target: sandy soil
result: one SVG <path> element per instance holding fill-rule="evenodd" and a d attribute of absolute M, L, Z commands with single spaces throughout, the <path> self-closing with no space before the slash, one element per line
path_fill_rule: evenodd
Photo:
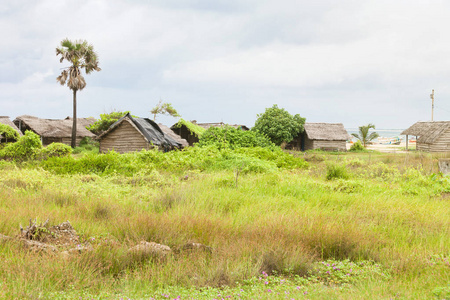
<path fill-rule="evenodd" d="M 368 146 L 367 149 L 371 150 L 375 150 L 380 152 L 391 153 L 405 153 L 406 151 L 406 144 L 404 143 L 399 144 L 401 145 L 391 145 L 373 144 Z M 351 143 L 347 143 L 347 149 L 351 149 L 350 148 L 352 144 Z"/>

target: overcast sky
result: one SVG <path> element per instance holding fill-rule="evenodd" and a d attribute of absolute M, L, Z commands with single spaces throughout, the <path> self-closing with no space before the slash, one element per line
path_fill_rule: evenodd
<path fill-rule="evenodd" d="M 405 128 L 420 120 L 431 120 L 431 90 L 435 89 L 435 120 L 450 120 L 450 1 L 424 0 L 393 1 L 299 0 L 144 0 L 138 1 L 98 0 L 0 1 L 0 115 L 14 117 L 25 114 L 46 118 L 63 118 L 72 114 L 72 93 L 67 87 L 57 84 L 56 78 L 67 63 L 60 64 L 54 50 L 63 38 L 88 40 L 98 53 L 102 71 L 86 75 L 87 87 L 78 94 L 78 115 L 98 117 L 102 113 L 118 110 L 128 110 L 141 117 L 150 117 L 149 111 L 160 99 L 171 103 L 185 119 L 201 122 L 223 122 L 253 126 L 258 114 L 275 104 L 312 122 L 341 122 L 348 128 L 373 123 L 379 128 Z M 168 117 L 156 119 L 170 126 L 176 119 Z"/>

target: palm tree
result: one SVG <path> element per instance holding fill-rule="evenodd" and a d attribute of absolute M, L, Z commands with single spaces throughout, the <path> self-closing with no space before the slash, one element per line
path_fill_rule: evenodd
<path fill-rule="evenodd" d="M 351 135 L 358 139 L 362 143 L 365 148 L 367 144 L 367 143 L 379 137 L 379 134 L 375 132 L 373 132 L 369 134 L 369 129 L 375 129 L 375 125 L 373 124 L 367 124 L 369 125 L 359 127 L 359 134 L 353 133 Z"/>
<path fill-rule="evenodd" d="M 61 64 L 66 59 L 71 65 L 63 69 L 60 76 L 57 77 L 57 81 L 62 85 L 67 85 L 73 92 L 73 118 L 72 133 L 71 146 L 73 149 L 76 145 L 76 139 L 77 117 L 76 111 L 77 107 L 76 102 L 76 95 L 78 90 L 83 90 L 86 85 L 85 80 L 81 72 L 82 68 L 87 75 L 93 71 L 99 71 L 101 70 L 99 66 L 98 57 L 94 50 L 92 45 L 88 44 L 88 42 L 84 40 L 77 40 L 73 42 L 66 38 L 61 43 L 61 47 L 56 48 L 56 56 L 61 55 L 60 62 Z"/>

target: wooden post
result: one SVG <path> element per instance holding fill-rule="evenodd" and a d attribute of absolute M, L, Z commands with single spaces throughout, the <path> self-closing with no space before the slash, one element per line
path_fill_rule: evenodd
<path fill-rule="evenodd" d="M 408 135 L 406 135 L 406 151 L 408 151 Z"/>

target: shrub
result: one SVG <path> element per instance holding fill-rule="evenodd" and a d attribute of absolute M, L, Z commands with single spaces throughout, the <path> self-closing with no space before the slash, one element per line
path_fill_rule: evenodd
<path fill-rule="evenodd" d="M 347 179 L 349 178 L 349 174 L 348 173 L 345 165 L 341 164 L 332 163 L 328 163 L 327 166 L 326 180 L 339 179 Z"/>
<path fill-rule="evenodd" d="M 200 147 L 212 145 L 220 149 L 226 147 L 233 149 L 240 147 L 264 147 L 275 148 L 276 146 L 264 135 L 254 131 L 245 131 L 241 130 L 228 126 L 222 127 L 211 127 L 202 134 L 198 144 Z"/>
<path fill-rule="evenodd" d="M 367 151 L 362 144 L 361 141 L 358 140 L 357 142 L 353 143 L 354 144 L 350 147 L 349 151 L 356 152 L 365 152 Z"/>
<path fill-rule="evenodd" d="M 18 132 L 10 126 L 5 124 L 0 123 L 0 136 L 2 136 L 7 140 L 13 140 L 17 141 L 18 140 L 20 136 Z"/>
<path fill-rule="evenodd" d="M 99 153 L 99 142 L 89 137 L 84 137 L 80 142 L 79 147 L 76 147 L 73 151 L 74 154 L 89 152 Z"/>
<path fill-rule="evenodd" d="M 60 143 L 52 143 L 46 147 L 42 148 L 38 156 L 42 159 L 47 159 L 51 157 L 65 157 L 69 156 L 72 152 L 72 148 L 70 146 Z"/>
<path fill-rule="evenodd" d="M 38 153 L 42 147 L 42 144 L 39 136 L 31 131 L 26 131 L 24 136 L 20 137 L 16 143 L 12 143 L 8 145 L 0 151 L 0 158 L 5 159 L 20 161 L 22 161 L 35 158 Z"/>
<path fill-rule="evenodd" d="M 99 135 L 100 134 L 105 131 L 113 124 L 118 120 L 130 112 L 128 111 L 123 112 L 119 111 L 114 111 L 110 113 L 100 114 L 100 119 L 91 125 L 86 127 L 89 130 L 95 134 Z"/>

